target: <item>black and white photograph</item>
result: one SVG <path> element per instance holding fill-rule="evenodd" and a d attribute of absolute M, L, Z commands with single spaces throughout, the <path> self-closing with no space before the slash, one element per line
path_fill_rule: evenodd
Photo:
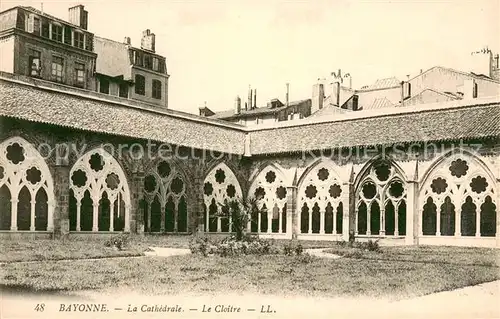
<path fill-rule="evenodd" d="M 500 27 L 500 0 L 189 0 L 1 0 L 0 5 L 0 318 L 208 318 L 500 318 Z"/>

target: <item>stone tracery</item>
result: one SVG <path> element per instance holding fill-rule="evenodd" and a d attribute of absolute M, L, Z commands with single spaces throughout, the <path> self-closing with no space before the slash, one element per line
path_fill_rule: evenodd
<path fill-rule="evenodd" d="M 406 235 L 406 186 L 402 175 L 390 161 L 379 159 L 372 163 L 360 180 L 356 189 L 356 211 L 355 232 L 357 235 L 394 236 Z"/>
<path fill-rule="evenodd" d="M 88 152 L 78 159 L 71 169 L 70 174 L 70 231 L 90 231 L 94 232 L 101 231 L 130 231 L 130 193 L 126 177 L 121 167 L 116 160 L 111 155 L 101 148 Z"/>
<path fill-rule="evenodd" d="M 482 237 L 495 236 L 496 232 L 497 209 L 498 205 L 495 200 L 496 192 L 495 182 L 491 178 L 489 173 L 474 156 L 467 153 L 462 152 L 443 157 L 440 161 L 430 172 L 423 183 L 420 192 L 419 201 L 420 235 L 439 236 L 471 236 Z"/>
<path fill-rule="evenodd" d="M 286 233 L 287 225 L 287 190 L 283 173 L 274 166 L 270 165 L 262 170 L 255 178 L 249 190 L 249 196 L 257 199 L 257 206 L 263 211 L 259 214 L 254 214 L 251 218 L 249 229 L 251 232 L 266 233 Z"/>
<path fill-rule="evenodd" d="M 307 174 L 299 187 L 298 194 L 299 229 L 301 234 L 342 234 L 343 218 L 344 207 L 348 208 L 348 202 L 344 201 L 345 196 L 340 196 L 348 192 L 337 173 L 337 169 L 334 164 L 328 161 L 321 161 L 312 168 Z"/>
<path fill-rule="evenodd" d="M 54 227 L 53 222 L 53 216 L 55 204 L 54 196 L 53 181 L 50 171 L 44 160 L 38 151 L 27 141 L 19 137 L 14 137 L 4 141 L 0 145 L 0 230 L 25 231 L 52 231 Z"/>
<path fill-rule="evenodd" d="M 145 231 L 150 232 L 188 232 L 187 184 L 185 179 L 176 165 L 168 163 L 167 161 L 162 161 L 148 170 L 144 182 L 144 194 L 145 206 L 144 213 Z"/>
<path fill-rule="evenodd" d="M 205 230 L 208 232 L 230 232 L 231 218 L 229 218 L 218 216 L 221 212 L 221 205 L 227 200 L 242 198 L 242 191 L 239 183 L 233 171 L 224 163 L 220 163 L 208 173 L 204 181 L 203 192 L 204 190 L 204 212 Z"/>

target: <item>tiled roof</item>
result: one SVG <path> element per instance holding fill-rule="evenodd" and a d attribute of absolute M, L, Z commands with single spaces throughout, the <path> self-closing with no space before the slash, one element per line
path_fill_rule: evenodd
<path fill-rule="evenodd" d="M 288 106 L 284 106 L 272 108 L 266 107 L 260 107 L 249 110 L 242 109 L 239 114 L 235 114 L 233 109 L 217 112 L 213 115 L 208 118 L 220 119 L 241 118 L 252 116 L 268 114 L 274 114 L 286 109 L 300 104 L 310 100 L 306 99 L 305 100 L 301 100 L 289 102 Z"/>
<path fill-rule="evenodd" d="M 250 133 L 250 149 L 253 155 L 258 154 L 266 154 L 307 151 L 317 149 L 331 149 L 345 147 L 388 145 L 400 143 L 425 142 L 490 137 L 500 137 L 500 102 L 497 98 L 494 102 L 469 106 L 448 108 L 434 108 L 430 105 L 418 105 L 414 108 L 390 108 L 376 111 L 394 111 L 393 114 L 385 114 L 362 117 L 367 111 L 352 112 L 344 115 L 345 119 L 339 119 L 322 122 L 311 122 L 305 125 L 296 125 L 287 127 L 269 128 L 257 130 Z"/>
<path fill-rule="evenodd" d="M 243 155 L 245 134 L 238 125 L 216 120 L 212 120 L 185 113 L 167 110 L 161 111 L 145 107 L 140 107 L 102 100 L 81 95 L 65 93 L 51 89 L 37 87 L 0 78 L 0 116 L 16 118 L 30 121 L 50 124 L 87 131 L 117 135 L 168 143 L 177 145 Z"/>
<path fill-rule="evenodd" d="M 123 102 L 112 101 L 90 96 L 80 92 L 65 92 L 52 88 L 42 87 L 0 76 L 0 117 L 8 117 L 49 124 L 81 130 L 129 137 L 235 154 L 258 155 L 284 153 L 344 147 L 387 145 L 400 143 L 423 142 L 493 137 L 500 137 L 500 98 L 449 101 L 442 103 L 433 103 L 408 107 L 397 107 L 339 114 L 331 118 L 307 118 L 303 120 L 288 121 L 249 128 L 223 121 L 210 119 L 176 111 L 153 109 L 138 102 L 127 101 Z"/>
<path fill-rule="evenodd" d="M 371 85 L 360 90 L 371 90 L 388 88 L 398 86 L 400 85 L 400 81 L 397 78 L 393 77 L 389 77 L 391 78 L 378 79 Z"/>
<path fill-rule="evenodd" d="M 328 104 L 321 109 L 310 115 L 312 116 L 309 117 L 320 117 L 331 116 L 339 114 L 343 114 L 351 112 L 353 112 L 352 110 L 344 109 L 332 104 Z"/>
<path fill-rule="evenodd" d="M 373 102 L 368 108 L 371 109 L 376 109 L 388 107 L 393 106 L 393 103 L 386 98 L 387 97 L 383 97 L 381 98 L 376 98 Z"/>

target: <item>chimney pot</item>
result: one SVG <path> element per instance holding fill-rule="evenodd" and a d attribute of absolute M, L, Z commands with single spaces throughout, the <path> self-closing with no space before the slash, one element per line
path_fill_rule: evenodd
<path fill-rule="evenodd" d="M 147 50 L 154 52 L 155 52 L 155 34 L 150 32 L 150 30 L 148 29 L 144 31 L 143 30 L 143 35 L 141 41 L 141 48 Z"/>
<path fill-rule="evenodd" d="M 69 22 L 80 27 L 81 28 L 87 30 L 88 24 L 88 12 L 85 10 L 83 5 L 76 5 L 78 6 L 71 7 L 68 9 L 69 17 Z"/>
<path fill-rule="evenodd" d="M 129 37 L 124 37 L 124 43 L 128 45 L 132 44 L 131 43 L 131 38 Z"/>
<path fill-rule="evenodd" d="M 256 99 L 257 95 L 256 93 L 256 89 L 254 89 L 253 92 L 253 107 L 255 110 L 256 106 Z"/>

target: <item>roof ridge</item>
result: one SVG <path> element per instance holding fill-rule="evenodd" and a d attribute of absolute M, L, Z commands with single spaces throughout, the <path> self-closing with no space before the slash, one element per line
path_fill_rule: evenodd
<path fill-rule="evenodd" d="M 90 95 L 82 92 L 68 91 L 60 90 L 56 88 L 47 86 L 39 85 L 16 79 L 11 79 L 0 73 L 0 81 L 10 82 L 27 86 L 42 90 L 55 92 L 60 94 L 64 94 L 96 101 L 106 103 L 117 105 L 122 107 L 134 109 L 147 112 L 155 113 L 159 115 L 170 116 L 187 120 L 192 120 L 197 122 L 201 122 L 218 126 L 222 126 L 231 129 L 245 131 L 245 127 L 240 125 L 221 120 L 202 117 L 194 114 L 176 110 L 168 109 L 152 109 L 152 105 L 142 104 L 142 102 L 134 100 L 127 100 L 128 103 L 108 99 Z M 92 93 L 98 93 L 97 91 Z M 75 89 L 70 87 L 68 88 Z"/>

